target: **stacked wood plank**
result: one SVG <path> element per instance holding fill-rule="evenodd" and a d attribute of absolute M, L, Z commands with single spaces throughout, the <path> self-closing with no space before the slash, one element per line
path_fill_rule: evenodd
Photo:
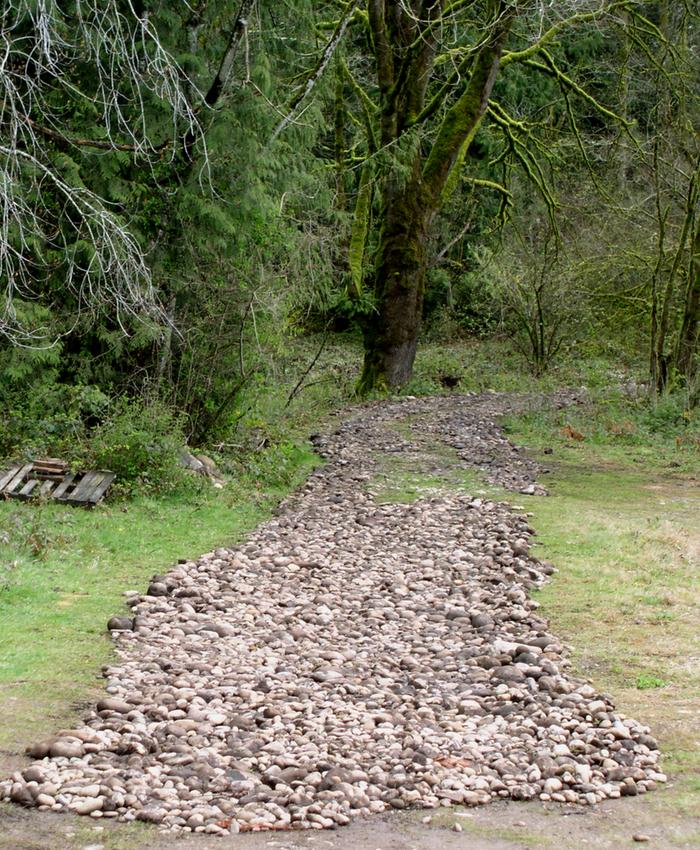
<path fill-rule="evenodd" d="M 36 497 L 74 504 L 93 506 L 102 500 L 116 477 L 114 473 L 104 470 L 81 472 L 70 472 L 67 464 L 55 458 L 47 458 L 28 463 L 15 465 L 0 474 L 0 496 L 25 500 Z"/>
<path fill-rule="evenodd" d="M 67 463 L 59 459 L 53 458 L 46 458 L 33 461 L 33 472 L 37 477 L 44 478 L 52 478 L 55 476 L 63 477 L 68 471 L 69 467 Z"/>

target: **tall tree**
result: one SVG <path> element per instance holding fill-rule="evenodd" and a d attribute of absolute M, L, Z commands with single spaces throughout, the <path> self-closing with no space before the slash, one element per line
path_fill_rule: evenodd
<path fill-rule="evenodd" d="M 520 166 L 552 207 L 555 201 L 539 156 L 546 153 L 536 139 L 535 123 L 509 111 L 497 93 L 507 89 L 506 69 L 519 69 L 517 73 L 544 76 L 555 83 L 565 107 L 561 110 L 578 136 L 572 103 L 579 102 L 605 119 L 623 120 L 576 81 L 561 45 L 571 33 L 607 22 L 629 27 L 639 10 L 634 0 L 574 0 L 546 6 L 524 0 L 480 0 L 468 3 L 452 0 L 366 0 L 355 13 L 346 48 L 347 101 L 355 103 L 357 124 L 365 127 L 365 166 L 361 168 L 349 252 L 352 282 L 349 292 L 359 306 L 366 354 L 358 388 L 361 393 L 403 385 L 411 376 L 422 320 L 429 241 L 435 219 L 458 180 L 468 179 L 479 192 L 497 193 L 507 205 L 510 195 L 502 179 L 481 177 L 468 159 L 476 137 L 486 126 L 503 138 L 502 152 L 494 164 L 505 178 L 512 166 Z"/>
<path fill-rule="evenodd" d="M 442 196 L 450 174 L 459 157 L 463 156 L 485 113 L 499 67 L 503 45 L 512 25 L 513 9 L 503 2 L 488 4 L 481 42 L 470 45 L 468 60 L 459 60 L 469 75 L 444 113 L 431 144 L 423 151 L 422 140 L 416 138 L 406 165 L 407 173 L 384 174 L 380 187 L 380 228 L 372 281 L 376 310 L 367 315 L 364 322 L 365 358 L 359 391 L 404 384 L 411 376 L 422 316 L 427 256 L 427 243 L 433 218 L 442 205 Z M 423 124 L 441 105 L 444 95 L 438 91 L 431 102 L 427 100 L 438 47 L 438 32 L 449 22 L 443 18 L 443 2 L 415 3 L 413 10 L 402 4 L 374 0 L 367 5 L 379 94 L 379 138 L 382 148 L 388 148 Z"/>
<path fill-rule="evenodd" d="M 700 15 L 684 4 L 669 3 L 665 0 L 657 4 L 658 32 L 656 43 L 656 59 L 651 70 L 654 95 L 652 103 L 648 104 L 650 120 L 640 142 L 648 152 L 649 170 L 653 177 L 657 252 L 651 276 L 650 365 L 652 384 L 658 394 L 663 392 L 678 376 L 690 384 L 697 370 L 700 336 L 700 284 L 697 271 L 698 253 L 700 249 L 700 139 L 697 132 L 697 123 L 700 116 L 700 68 L 696 30 Z"/>

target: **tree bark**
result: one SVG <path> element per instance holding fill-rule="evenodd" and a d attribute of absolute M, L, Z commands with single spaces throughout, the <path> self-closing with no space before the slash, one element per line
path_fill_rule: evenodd
<path fill-rule="evenodd" d="M 693 225 L 698 196 L 698 178 L 700 171 L 697 167 L 691 177 L 687 192 L 685 216 L 681 231 L 669 271 L 660 313 L 652 331 L 652 340 L 654 344 L 652 351 L 652 375 L 654 379 L 657 394 L 661 394 L 667 387 L 669 376 L 669 367 L 678 367 L 682 343 L 684 339 L 689 343 L 688 334 L 692 334 L 692 325 L 694 282 L 693 278 L 697 245 L 697 228 L 693 232 Z M 673 358 L 667 350 L 667 339 L 670 333 L 671 309 L 676 293 L 675 283 L 687 245 L 690 240 L 689 270 L 683 320 Z M 663 227 L 660 231 L 659 252 L 659 260 L 654 274 L 655 278 L 663 257 Z M 653 304 L 652 320 L 656 314 L 656 310 Z M 691 324 L 686 327 L 686 320 Z"/>
<path fill-rule="evenodd" d="M 426 246 L 433 220 L 442 203 L 442 193 L 461 152 L 466 151 L 485 113 L 498 70 L 502 48 L 512 22 L 512 13 L 504 3 L 493 4 L 499 12 L 488 36 L 474 59 L 470 76 L 462 92 L 446 112 L 427 157 L 416 154 L 412 164 L 410 177 L 403 182 L 394 175 L 385 176 L 381 190 L 380 229 L 373 276 L 375 311 L 364 318 L 363 329 L 365 356 L 357 391 L 361 396 L 373 391 L 381 392 L 407 384 L 411 377 L 421 328 L 427 264 Z M 392 91 L 395 63 L 392 58 L 383 2 L 376 0 L 369 7 L 379 86 L 384 96 L 381 111 L 382 145 L 389 144 L 396 133 L 420 112 L 422 103 Z M 420 64 L 403 75 L 406 80 L 426 80 L 432 70 L 435 54 L 430 50 L 420 50 L 414 60 Z M 397 115 L 393 108 L 397 104 L 409 113 Z M 423 94 L 428 86 L 423 82 Z"/>
<path fill-rule="evenodd" d="M 374 274 L 374 290 L 377 309 L 365 319 L 363 326 L 365 355 L 363 369 L 357 390 L 360 395 L 404 385 L 412 374 L 422 317 L 427 257 L 427 239 L 432 210 L 419 174 L 403 188 L 394 182 L 385 188 L 380 215 L 382 222 Z M 420 163 L 417 159 L 413 171 L 419 171 Z"/>
<path fill-rule="evenodd" d="M 697 357 L 700 347 L 700 224 L 696 224 L 692 246 L 684 310 L 676 354 L 676 367 L 689 383 L 694 377 L 697 369 Z"/>

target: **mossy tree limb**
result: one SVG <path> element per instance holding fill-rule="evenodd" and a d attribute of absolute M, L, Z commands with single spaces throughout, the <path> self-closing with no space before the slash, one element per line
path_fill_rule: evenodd
<path fill-rule="evenodd" d="M 364 319 L 365 360 L 358 388 L 360 394 L 402 386 L 411 378 L 421 325 L 427 263 L 427 241 L 434 216 L 442 204 L 442 194 L 451 172 L 460 157 L 464 155 L 485 113 L 496 76 L 502 47 L 513 19 L 505 3 L 491 3 L 492 22 L 487 37 L 477 54 L 462 92 L 445 112 L 430 150 L 424 155 L 419 148 L 413 156 L 408 178 L 386 173 L 381 181 L 380 226 L 372 282 L 377 310 Z M 370 11 L 378 86 L 381 94 L 381 139 L 385 146 L 396 141 L 413 124 L 424 108 L 435 57 L 434 25 L 443 3 L 430 3 L 422 21 L 398 21 L 391 3 L 374 2 Z M 425 27 L 424 39 L 417 51 L 405 46 L 409 36 L 415 40 L 417 25 Z M 394 21 L 393 29 L 388 27 L 387 19 Z"/>
<path fill-rule="evenodd" d="M 688 277 L 683 314 L 677 347 L 675 356 L 676 366 L 680 374 L 684 375 L 689 384 L 696 377 L 698 369 L 698 359 L 700 359 L 700 222 L 696 222 L 695 230 L 688 268 Z M 696 404 L 700 399 L 695 399 Z"/>
<path fill-rule="evenodd" d="M 358 301 L 361 297 L 363 288 L 364 264 L 365 249 L 369 230 L 372 198 L 373 192 L 373 170 L 371 160 L 367 160 L 364 164 L 362 169 L 351 230 L 348 257 L 351 275 L 351 297 Z"/>

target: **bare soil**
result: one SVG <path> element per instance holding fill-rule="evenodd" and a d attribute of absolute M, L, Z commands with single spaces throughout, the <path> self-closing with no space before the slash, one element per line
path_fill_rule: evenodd
<path fill-rule="evenodd" d="M 582 847 L 610 850 L 636 846 L 641 838 L 647 838 L 649 846 L 662 850 L 700 847 L 700 816 L 678 816 L 677 812 L 665 810 L 663 791 L 648 797 L 607 802 L 593 809 L 536 803 L 494 803 L 478 809 L 450 809 L 430 813 L 415 811 L 362 819 L 336 831 L 265 832 L 220 838 L 209 836 L 176 837 L 139 824 L 98 823 L 77 816 L 30 811 L 0 803 L 0 850 L 83 850 L 88 847 L 110 850 L 266 850 L 300 850 L 307 848 L 318 850 L 541 850 L 577 850 Z M 432 817 L 428 824 L 421 822 L 425 817 Z"/>

